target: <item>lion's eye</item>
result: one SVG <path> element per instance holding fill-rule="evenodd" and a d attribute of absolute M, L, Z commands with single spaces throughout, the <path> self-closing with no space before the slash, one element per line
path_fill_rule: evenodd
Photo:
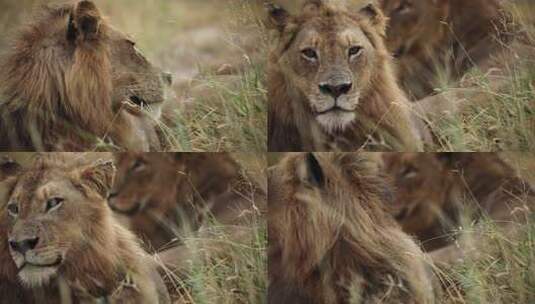
<path fill-rule="evenodd" d="M 318 59 L 318 55 L 317 53 L 314 49 L 310 48 L 306 48 L 301 51 L 301 52 L 304 58 L 311 61 L 315 61 Z"/>
<path fill-rule="evenodd" d="M 397 6 L 396 12 L 400 14 L 404 14 L 410 12 L 412 8 L 412 4 L 407 1 L 402 1 L 398 7 Z"/>
<path fill-rule="evenodd" d="M 48 212 L 52 210 L 56 209 L 61 205 L 64 200 L 64 199 L 56 197 L 55 198 L 49 199 L 47 202 L 46 207 L 46 211 Z"/>
<path fill-rule="evenodd" d="M 362 54 L 363 48 L 360 46 L 353 46 L 349 48 L 348 52 L 350 59 L 360 56 Z"/>
<path fill-rule="evenodd" d="M 403 178 L 408 179 L 412 178 L 417 176 L 418 172 L 417 169 L 416 169 L 412 167 L 408 167 L 403 170 L 401 175 L 402 175 Z"/>
<path fill-rule="evenodd" d="M 19 208 L 17 204 L 13 202 L 11 202 L 7 205 L 8 213 L 12 216 L 17 216 L 19 212 Z"/>
<path fill-rule="evenodd" d="M 131 168 L 131 170 L 136 171 L 140 171 L 144 169 L 145 167 L 145 161 L 144 161 L 140 159 L 136 159 L 136 160 L 133 164 Z"/>

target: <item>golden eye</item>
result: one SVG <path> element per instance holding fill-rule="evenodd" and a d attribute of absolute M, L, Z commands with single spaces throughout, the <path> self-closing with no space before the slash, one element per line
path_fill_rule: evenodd
<path fill-rule="evenodd" d="M 56 209 L 62 204 L 64 200 L 63 198 L 56 197 L 48 200 L 46 204 L 46 211 L 48 212 L 52 210 Z"/>
<path fill-rule="evenodd" d="M 318 59 L 318 55 L 316 51 L 314 49 L 310 48 L 306 48 L 301 51 L 301 52 L 305 59 L 312 61 L 316 61 Z"/>
<path fill-rule="evenodd" d="M 354 58 L 359 56 L 361 55 L 363 51 L 363 47 L 359 46 L 353 46 L 349 48 L 348 53 L 350 58 Z"/>

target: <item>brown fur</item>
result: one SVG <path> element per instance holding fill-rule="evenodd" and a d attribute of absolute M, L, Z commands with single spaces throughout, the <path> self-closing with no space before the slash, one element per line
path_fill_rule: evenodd
<path fill-rule="evenodd" d="M 257 210 L 265 209 L 265 193 L 244 176 L 240 167 L 228 153 L 117 153 L 116 158 L 118 169 L 117 179 L 110 200 L 110 205 L 118 214 L 125 214 L 128 218 L 128 226 L 147 242 L 149 248 L 158 250 L 175 239 L 183 237 L 205 225 L 210 217 L 222 224 L 238 224 Z"/>
<path fill-rule="evenodd" d="M 280 151 L 320 151 L 331 150 L 354 151 L 360 149 L 418 151 L 422 149 L 422 142 L 409 111 L 406 98 L 397 85 L 391 67 L 391 59 L 383 42 L 386 20 L 383 15 L 373 4 L 354 12 L 346 8 L 335 7 L 333 3 L 323 3 L 323 1 L 307 1 L 300 16 L 292 16 L 277 6 L 270 6 L 271 23 L 279 32 L 278 43 L 270 55 L 268 65 L 269 131 L 269 150 L 273 152 Z M 334 100 L 317 86 L 326 81 L 338 81 L 342 77 L 353 84 L 348 92 L 337 99 L 336 105 L 346 104 L 344 111 L 329 110 L 326 114 L 321 110 Z M 303 47 L 311 44 L 315 46 L 320 53 L 317 64 L 303 58 Z M 357 58 L 347 60 L 347 43 L 363 46 L 363 50 Z M 320 122 L 323 116 L 328 122 Z M 315 34 L 308 34 L 314 29 Z M 342 125 L 337 125 L 343 119 Z"/>
<path fill-rule="evenodd" d="M 268 258 L 269 268 L 269 303 L 320 303 L 325 304 L 360 303 L 433 303 L 432 278 L 427 271 L 422 252 L 410 238 L 404 234 L 395 222 L 382 207 L 390 195 L 388 187 L 379 176 L 368 155 L 360 153 L 345 154 L 339 153 L 291 154 L 269 170 Z"/>
<path fill-rule="evenodd" d="M 10 196 L 10 206 L 19 206 L 16 214 L 9 207 L 8 235 L 11 243 L 34 237 L 38 238 L 36 245 L 24 255 L 10 248 L 13 260 L 19 269 L 18 276 L 23 283 L 33 288 L 44 286 L 55 276 L 66 282 L 76 300 L 88 300 L 104 298 L 114 303 L 168 303 L 169 299 L 161 278 L 157 275 L 155 265 L 139 246 L 134 236 L 115 221 L 105 199 L 112 185 L 115 169 L 111 163 L 86 164 L 83 158 L 77 159 L 71 156 L 43 155 L 30 167 L 17 176 L 17 183 Z M 61 197 L 65 201 L 55 209 L 49 209 L 48 202 L 52 197 Z M 27 263 L 46 265 L 59 263 L 55 266 L 36 267 Z"/>
<path fill-rule="evenodd" d="M 475 66 L 481 68 L 486 74 L 485 66 L 494 54 L 503 49 L 503 44 L 508 45 L 513 36 L 511 32 L 515 30 L 511 24 L 511 17 L 501 5 L 499 0 L 380 0 L 382 8 L 390 19 L 387 35 L 387 48 L 398 57 L 399 70 L 398 74 L 404 89 L 413 99 L 417 100 L 434 93 L 445 73 L 449 81 L 457 81 L 470 69 Z"/>
<path fill-rule="evenodd" d="M 14 179 L 8 177 L 16 172 L 14 172 L 8 168 L 14 163 L 6 158 L 0 158 L 0 283 L 0 292 L 1 296 L 0 303 L 6 304 L 11 303 L 29 303 L 33 301 L 33 299 L 29 293 L 29 291 L 24 289 L 17 280 L 17 269 L 10 255 L 9 251 L 7 234 L 8 234 L 6 205 L 7 205 L 9 195 L 14 185 Z"/>
<path fill-rule="evenodd" d="M 111 27 L 91 1 L 81 1 L 76 4 L 43 6 L 30 23 L 14 39 L 11 50 L 1 61 L 0 96 L 0 149 L 5 150 L 46 150 L 78 151 L 94 149 L 101 139 L 114 145 L 119 149 L 142 151 L 159 148 L 159 142 L 151 115 L 157 119 L 163 98 L 163 84 L 160 72 L 149 63 L 134 47 L 134 43 L 123 34 Z M 153 109 L 152 113 L 141 110 L 138 103 Z"/>
<path fill-rule="evenodd" d="M 461 225 L 460 218 L 461 213 L 469 211 L 473 213 L 472 219 L 476 222 L 483 216 L 487 216 L 503 227 L 525 222 L 535 202 L 535 191 L 529 183 L 519 178 L 514 170 L 497 155 L 493 153 L 444 153 L 440 154 L 427 153 L 423 154 L 384 154 L 385 171 L 390 175 L 396 185 L 397 191 L 392 210 L 405 231 L 418 237 L 426 250 L 434 250 L 451 244 L 456 238 L 454 231 Z"/>

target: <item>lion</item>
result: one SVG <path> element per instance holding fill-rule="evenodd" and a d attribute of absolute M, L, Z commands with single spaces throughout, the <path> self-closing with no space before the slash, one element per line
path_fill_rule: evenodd
<path fill-rule="evenodd" d="M 172 81 L 171 76 L 154 67 L 141 53 L 130 38 L 108 24 L 92 1 L 80 1 L 75 4 L 54 5 L 44 6 L 33 19 L 16 37 L 9 52 L 2 58 L 0 82 L 0 150 L 82 151 L 102 147 L 103 143 L 115 149 L 139 151 L 159 150 L 161 145 L 156 128 L 164 100 L 164 86 Z"/>
<path fill-rule="evenodd" d="M 535 203 L 535 189 L 529 183 L 518 176 L 514 169 L 494 153 L 384 153 L 383 158 L 383 169 L 390 177 L 396 188 L 396 194 L 390 210 L 406 232 L 417 237 L 426 251 L 434 251 L 438 261 L 453 261 L 461 256 L 461 251 L 453 242 L 463 235 L 456 232 L 462 223 L 463 213 L 468 213 L 470 222 L 478 223 L 484 218 L 488 218 L 500 226 L 509 229 L 525 222 L 528 218 Z M 448 256 L 439 253 L 445 248 L 449 248 L 442 252 L 448 252 Z"/>
<path fill-rule="evenodd" d="M 512 17 L 502 5 L 502 0 L 380 0 L 380 6 L 389 19 L 386 43 L 389 50 L 397 59 L 399 79 L 404 89 L 414 101 L 436 93 L 436 89 L 443 85 L 445 81 L 458 81 L 473 67 L 480 68 L 485 74 L 491 66 L 492 56 L 510 47 L 503 47 L 509 44 L 514 38 L 516 30 L 512 23 Z"/>
<path fill-rule="evenodd" d="M 337 7 L 334 2 L 329 3 L 317 0 L 306 1 L 301 15 L 293 16 L 279 6 L 268 5 L 269 25 L 278 30 L 278 43 L 269 56 L 267 71 L 269 110 L 268 116 L 269 128 L 268 139 L 269 151 L 324 151 L 329 150 L 352 151 L 364 148 L 369 150 L 422 151 L 422 135 L 410 111 L 408 99 L 397 85 L 391 65 L 391 57 L 384 44 L 386 18 L 373 3 L 358 10 Z"/>
<path fill-rule="evenodd" d="M 403 233 L 395 221 L 383 208 L 384 202 L 391 196 L 389 187 L 379 175 L 370 155 L 362 153 L 297 153 L 286 156 L 280 163 L 269 169 L 268 176 L 269 209 L 268 218 L 268 252 L 269 278 L 268 303 L 275 303 L 435 303 L 434 278 L 420 249 L 409 236 Z"/>
<path fill-rule="evenodd" d="M 127 217 L 127 226 L 146 242 L 148 251 L 155 252 L 175 244 L 185 237 L 201 229 L 213 219 L 223 225 L 235 225 L 242 224 L 252 215 L 265 209 L 265 192 L 245 175 L 236 161 L 227 153 L 125 153 L 115 153 L 115 158 L 118 168 L 117 177 L 109 197 L 109 205 L 118 215 Z"/>
<path fill-rule="evenodd" d="M 19 281 L 28 288 L 38 288 L 46 285 L 56 278 L 60 278 L 69 288 L 73 298 L 79 301 L 103 300 L 113 303 L 170 303 L 169 295 L 153 261 L 141 248 L 134 235 L 115 220 L 107 204 L 107 198 L 112 186 L 115 169 L 111 161 L 101 161 L 87 164 L 84 159 L 61 155 L 40 155 L 34 163 L 16 176 L 16 183 L 10 195 L 5 209 L 8 215 L 8 237 L 9 251 L 16 267 Z"/>
<path fill-rule="evenodd" d="M 7 158 L 0 158 L 0 283 L 0 293 L 2 296 L 0 303 L 30 303 L 34 301 L 32 295 L 17 281 L 17 269 L 10 255 L 9 251 L 7 233 L 8 233 L 7 222 L 7 215 L 5 205 L 7 204 L 9 193 L 13 187 L 14 181 L 11 177 L 19 171 L 20 167 L 19 165 Z"/>

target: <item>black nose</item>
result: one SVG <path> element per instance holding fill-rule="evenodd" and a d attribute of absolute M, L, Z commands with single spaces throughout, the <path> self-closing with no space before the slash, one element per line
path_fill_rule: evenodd
<path fill-rule="evenodd" d="M 20 241 L 16 241 L 10 240 L 9 243 L 10 247 L 15 251 L 21 253 L 23 256 L 27 251 L 32 250 L 35 248 L 39 241 L 39 238 L 35 237 L 36 238 L 31 238 Z"/>
<path fill-rule="evenodd" d="M 326 84 L 321 84 L 319 85 L 320 91 L 324 94 L 329 95 L 336 99 L 342 95 L 346 94 L 350 91 L 352 87 L 352 83 L 345 83 L 336 85 Z"/>

